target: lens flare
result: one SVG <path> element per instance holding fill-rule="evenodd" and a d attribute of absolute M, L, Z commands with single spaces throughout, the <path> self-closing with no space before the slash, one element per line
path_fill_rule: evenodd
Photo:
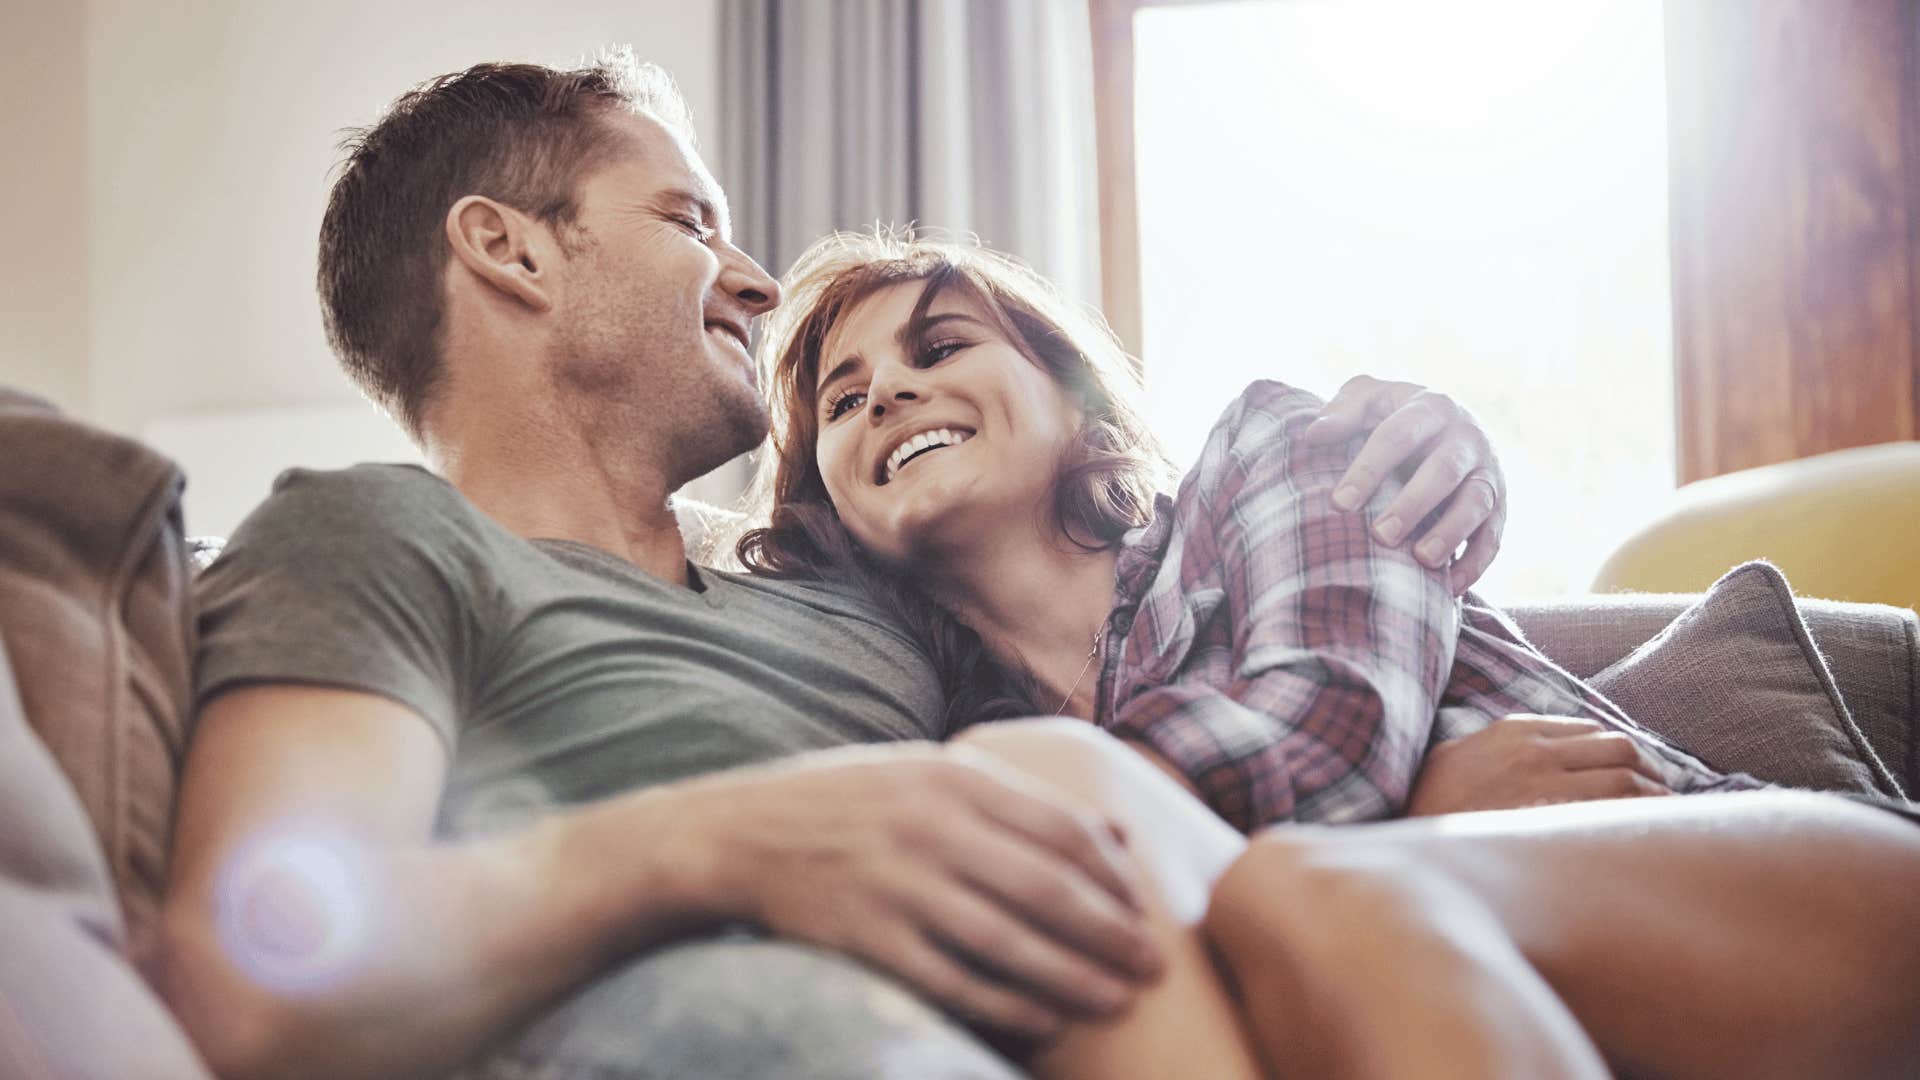
<path fill-rule="evenodd" d="M 265 987 L 284 992 L 310 991 L 337 983 L 355 967 L 368 948 L 374 889 L 364 852 L 342 834 L 312 829 L 281 829 L 241 846 L 221 876 L 216 897 L 217 927 L 224 946 L 235 965 Z"/>

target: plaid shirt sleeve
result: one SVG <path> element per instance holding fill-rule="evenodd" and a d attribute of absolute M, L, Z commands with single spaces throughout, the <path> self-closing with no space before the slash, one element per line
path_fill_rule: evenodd
<path fill-rule="evenodd" d="M 1249 388 L 1213 430 L 1199 464 L 1180 486 L 1164 555 L 1140 595 L 1112 674 L 1111 704 L 1102 719 L 1116 735 L 1148 744 L 1192 780 L 1215 812 L 1243 831 L 1279 821 L 1353 822 L 1391 817 L 1404 806 L 1430 738 L 1453 658 L 1462 615 L 1443 571 L 1425 569 L 1406 550 L 1380 545 L 1370 534 L 1367 514 L 1335 511 L 1329 497 L 1360 442 L 1323 448 L 1305 448 L 1297 438 L 1321 407 L 1318 398 L 1280 384 L 1263 381 Z M 1376 505 L 1399 489 L 1392 481 L 1376 497 Z"/>

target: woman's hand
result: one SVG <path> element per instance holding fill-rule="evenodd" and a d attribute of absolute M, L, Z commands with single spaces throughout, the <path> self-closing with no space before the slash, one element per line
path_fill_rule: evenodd
<path fill-rule="evenodd" d="M 1436 745 L 1429 751 L 1412 790 L 1407 813 L 1408 817 L 1613 798 L 1671 794 L 1658 768 L 1631 738 L 1590 720 L 1516 714 L 1501 719 L 1477 733 Z"/>
<path fill-rule="evenodd" d="M 1408 531 L 1444 504 L 1445 510 L 1415 545 L 1415 556 L 1427 567 L 1438 569 L 1465 543 L 1466 549 L 1448 572 L 1453 593 L 1464 594 L 1485 572 L 1498 552 L 1506 518 L 1506 483 L 1488 436 L 1471 415 L 1450 398 L 1412 383 L 1382 381 L 1363 375 L 1350 379 L 1303 434 L 1309 445 L 1328 445 L 1370 431 L 1369 437 L 1334 492 L 1335 508 L 1348 511 L 1364 506 L 1385 479 L 1399 469 L 1414 469 L 1402 492 L 1376 517 L 1373 530 L 1382 543 L 1396 545 L 1407 539 Z"/>

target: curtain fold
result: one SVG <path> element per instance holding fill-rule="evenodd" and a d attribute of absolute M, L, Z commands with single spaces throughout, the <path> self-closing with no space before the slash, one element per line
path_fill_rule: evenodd
<path fill-rule="evenodd" d="M 908 224 L 974 234 L 991 246 L 1024 258 L 1076 300 L 1094 304 L 1099 295 L 1091 43 L 1085 2 L 1071 0 L 722 0 L 722 144 L 717 170 L 733 201 L 738 242 L 772 271 L 782 274 L 808 243 L 834 230 Z"/>

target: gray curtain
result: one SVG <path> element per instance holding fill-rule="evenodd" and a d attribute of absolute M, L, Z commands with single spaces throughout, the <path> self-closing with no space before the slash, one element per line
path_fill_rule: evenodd
<path fill-rule="evenodd" d="M 1097 304 L 1099 292 L 1091 46 L 1086 0 L 722 0 L 722 142 L 718 172 L 732 200 L 739 244 L 779 275 L 810 242 L 836 229 L 910 224 L 976 234 L 988 245 L 1023 258 L 1075 299 Z"/>

